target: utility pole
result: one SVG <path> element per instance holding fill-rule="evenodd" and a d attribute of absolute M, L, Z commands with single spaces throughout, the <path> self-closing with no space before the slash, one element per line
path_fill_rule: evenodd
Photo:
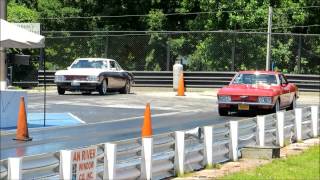
<path fill-rule="evenodd" d="M 271 42 L 272 20 L 272 7 L 270 6 L 269 5 L 268 21 L 268 28 L 267 43 L 267 47 L 266 62 L 266 69 L 267 71 L 270 70 L 270 66 L 271 54 Z"/>
<path fill-rule="evenodd" d="M 1 47 L 0 48 L 0 90 L 5 90 L 7 86 L 7 70 L 6 59 L 6 55 L 5 48 Z M 7 14 L 7 0 L 0 0 L 0 18 L 6 20 Z M 2 27 L 1 28 L 2 30 Z"/>

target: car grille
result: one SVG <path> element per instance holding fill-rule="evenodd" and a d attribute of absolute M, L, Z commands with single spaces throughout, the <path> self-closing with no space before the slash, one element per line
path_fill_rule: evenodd
<path fill-rule="evenodd" d="M 234 102 L 257 102 L 258 97 L 256 96 L 231 96 L 231 100 Z"/>
<path fill-rule="evenodd" d="M 66 81 L 67 80 L 72 80 L 70 81 L 75 80 L 79 80 L 79 81 L 83 80 L 87 80 L 87 76 L 73 75 L 69 75 L 65 76 Z"/>

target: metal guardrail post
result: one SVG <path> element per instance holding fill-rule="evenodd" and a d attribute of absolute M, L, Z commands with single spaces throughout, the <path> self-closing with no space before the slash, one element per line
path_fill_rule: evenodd
<path fill-rule="evenodd" d="M 318 126 L 319 126 L 318 122 L 319 116 L 318 118 L 319 112 L 319 106 L 311 106 L 311 111 L 312 127 L 312 133 L 313 137 L 317 137 L 318 135 Z"/>
<path fill-rule="evenodd" d="M 18 180 L 22 179 L 21 170 L 21 158 L 8 158 L 8 180 Z"/>
<path fill-rule="evenodd" d="M 284 146 L 284 112 L 277 112 L 276 116 L 277 114 L 277 141 L 279 146 L 282 147 Z"/>
<path fill-rule="evenodd" d="M 257 136 L 259 137 L 255 138 L 258 140 L 259 146 L 264 146 L 265 144 L 265 116 L 257 116 Z"/>
<path fill-rule="evenodd" d="M 72 159 L 71 154 L 72 156 L 72 151 L 68 150 L 61 150 L 60 153 L 60 179 L 62 179 L 71 180 L 72 178 Z"/>
<path fill-rule="evenodd" d="M 230 153 L 230 159 L 233 161 L 237 161 L 238 159 L 238 121 L 230 121 L 230 141 L 229 145 Z"/>
<path fill-rule="evenodd" d="M 115 172 L 116 166 L 115 168 L 116 162 L 116 156 L 117 148 L 116 144 L 110 143 L 105 143 L 104 146 L 104 164 L 103 179 L 105 179 L 114 180 L 116 175 Z"/>
<path fill-rule="evenodd" d="M 302 139 L 302 109 L 300 108 L 296 108 L 295 111 L 295 129 L 297 141 L 301 141 Z"/>
<path fill-rule="evenodd" d="M 185 149 L 185 143 L 184 141 L 185 137 L 185 133 L 182 131 L 176 131 L 175 134 L 175 149 L 174 166 L 175 172 L 177 176 L 181 176 L 184 175 L 184 169 Z"/>
<path fill-rule="evenodd" d="M 145 137 L 147 138 L 142 138 L 142 152 L 141 171 L 141 175 L 140 179 L 151 180 L 152 178 L 152 161 L 153 145 L 153 141 L 152 137 Z"/>
<path fill-rule="evenodd" d="M 204 129 L 204 138 L 205 144 L 204 155 L 204 159 L 205 163 L 209 168 L 213 166 L 213 127 L 211 126 L 205 126 Z"/>

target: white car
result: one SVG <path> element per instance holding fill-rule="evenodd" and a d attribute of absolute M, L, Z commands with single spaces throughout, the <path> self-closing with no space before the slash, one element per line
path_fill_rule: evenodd
<path fill-rule="evenodd" d="M 97 58 L 78 58 L 65 70 L 60 70 L 55 73 L 55 81 L 57 88 L 58 94 L 62 95 L 65 94 L 65 91 L 80 91 L 84 93 L 90 93 L 96 90 L 101 95 L 105 95 L 109 91 L 118 91 L 124 94 L 130 93 L 130 89 L 133 82 L 134 78 L 132 74 L 128 72 L 123 70 L 119 64 L 113 59 Z"/>

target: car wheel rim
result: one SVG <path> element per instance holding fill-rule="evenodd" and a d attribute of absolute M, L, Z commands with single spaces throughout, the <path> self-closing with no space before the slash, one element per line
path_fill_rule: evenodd
<path fill-rule="evenodd" d="M 102 88 L 103 94 L 106 94 L 107 89 L 107 85 L 105 79 L 103 82 Z"/>

